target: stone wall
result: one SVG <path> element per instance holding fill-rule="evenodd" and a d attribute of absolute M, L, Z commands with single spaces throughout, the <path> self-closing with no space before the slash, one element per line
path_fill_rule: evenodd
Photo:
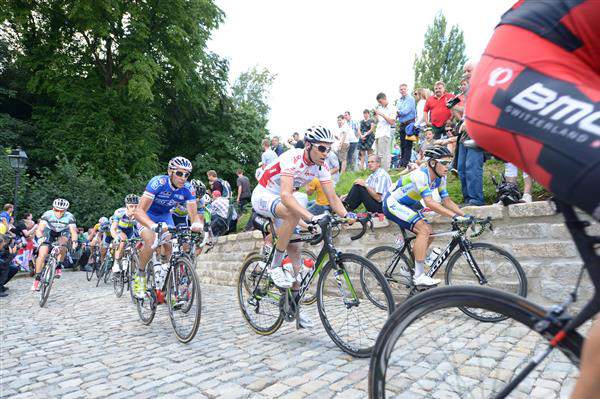
<path fill-rule="evenodd" d="M 465 212 L 478 217 L 491 217 L 493 221 L 493 232 L 488 231 L 473 241 L 492 243 L 507 250 L 518 260 L 525 270 L 528 281 L 528 297 L 537 302 L 548 304 L 564 301 L 574 286 L 582 263 L 571 237 L 564 224 L 562 215 L 555 214 L 550 202 L 534 202 L 527 204 L 517 204 L 505 207 L 499 205 L 465 208 Z M 198 259 L 196 267 L 203 283 L 235 286 L 240 268 L 246 256 L 252 251 L 259 251 L 262 244 L 262 235 L 257 231 L 220 237 L 212 250 Z M 374 232 L 369 232 L 359 241 L 351 241 L 350 236 L 356 233 L 357 226 L 347 226 L 335 240 L 336 246 L 341 250 L 364 255 L 373 248 L 380 245 L 392 245 L 399 230 L 396 225 L 385 220 L 374 220 Z M 434 231 L 448 231 L 450 227 L 447 218 L 432 214 L 429 218 Z M 586 275 L 580 291 L 582 300 L 589 297 L 593 289 Z M 444 248 L 447 244 L 449 237 L 434 241 L 434 245 Z M 596 222 L 587 230 L 593 234 L 600 234 L 600 227 Z M 320 246 L 310 248 L 315 254 L 320 250 Z M 435 277 L 443 278 L 442 268 Z M 579 214 L 582 218 L 590 220 L 583 214 Z"/>

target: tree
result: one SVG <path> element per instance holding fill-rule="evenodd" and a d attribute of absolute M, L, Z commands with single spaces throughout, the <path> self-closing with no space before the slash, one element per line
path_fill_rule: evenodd
<path fill-rule="evenodd" d="M 452 26 L 447 35 L 447 21 L 444 15 L 440 11 L 436 16 L 432 24 L 427 29 L 424 42 L 423 49 L 420 56 L 415 56 L 413 67 L 415 74 L 415 87 L 433 88 L 436 81 L 442 81 L 446 83 L 446 90 L 450 92 L 456 92 L 459 87 L 460 79 L 462 75 L 462 68 L 467 59 L 465 52 L 464 36 L 462 30 L 456 25 Z"/>

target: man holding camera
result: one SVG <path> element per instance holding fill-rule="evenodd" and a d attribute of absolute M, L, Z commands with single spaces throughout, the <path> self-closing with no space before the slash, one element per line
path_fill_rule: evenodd
<path fill-rule="evenodd" d="M 5 292 L 9 289 L 4 285 L 18 272 L 18 267 L 11 265 L 12 260 L 15 256 L 17 249 L 16 241 L 8 234 L 6 235 L 0 235 L 0 297 L 5 297 L 9 294 Z"/>
<path fill-rule="evenodd" d="M 439 81 L 434 84 L 434 95 L 430 96 L 426 101 L 424 109 L 425 115 L 425 120 L 428 125 L 432 126 L 435 140 L 439 140 L 445 132 L 445 123 L 451 118 L 452 114 L 450 110 L 452 106 L 448 107 L 447 102 L 455 97 L 453 94 L 445 92 L 445 83 Z"/>

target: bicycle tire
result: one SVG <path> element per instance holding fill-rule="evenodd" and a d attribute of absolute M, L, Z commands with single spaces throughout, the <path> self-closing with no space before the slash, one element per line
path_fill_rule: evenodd
<path fill-rule="evenodd" d="M 139 268 L 139 260 L 138 255 L 135 253 L 130 255 L 128 265 L 128 288 L 130 295 L 131 300 L 134 305 L 136 302 L 136 298 L 134 295 L 134 278 L 136 273 Z"/>
<path fill-rule="evenodd" d="M 105 273 L 106 273 L 107 261 L 108 257 L 105 257 L 104 261 L 100 266 L 97 273 L 97 278 L 96 287 L 98 287 L 100 282 L 103 278 Z"/>
<path fill-rule="evenodd" d="M 194 338 L 199 328 L 201 317 L 201 291 L 199 279 L 191 261 L 188 256 L 183 256 L 176 260 L 167 279 L 167 291 L 166 300 L 168 305 L 169 313 L 173 330 L 178 340 L 183 343 L 188 343 Z M 190 327 L 187 331 L 183 331 L 178 325 L 184 323 L 178 323 L 178 320 L 182 321 L 184 317 L 192 314 L 193 319 Z M 188 281 L 192 283 L 192 288 L 186 287 L 182 290 L 179 283 Z M 181 271 L 182 266 L 185 272 L 185 276 L 182 276 Z M 177 317 L 176 311 L 185 316 Z"/>
<path fill-rule="evenodd" d="M 366 258 L 377 266 L 386 279 L 391 288 L 395 303 L 399 303 L 403 302 L 412 295 L 413 286 L 411 280 L 413 271 L 413 263 L 403 252 L 401 255 L 396 247 L 383 245 L 375 248 L 368 252 Z M 364 293 L 368 296 L 371 294 L 367 291 Z M 405 274 L 401 273 L 401 269 L 405 270 Z M 395 265 L 391 264 L 395 261 Z M 388 271 L 390 268 L 392 271 Z"/>
<path fill-rule="evenodd" d="M 494 245 L 486 243 L 472 243 L 469 248 L 469 252 L 488 282 L 485 286 L 498 289 L 524 297 L 527 295 L 527 280 L 526 275 L 518 261 L 507 251 Z M 448 261 L 445 271 L 445 281 L 446 285 L 480 285 L 478 280 L 466 261 L 462 251 L 457 251 L 453 253 Z M 483 313 L 479 314 L 464 307 L 459 309 L 461 309 L 464 313 L 477 320 L 484 322 L 495 322 L 505 319 L 498 315 Z M 460 264 L 457 263 L 461 260 L 465 261 Z M 512 281 L 513 277 L 517 279 Z"/>
<path fill-rule="evenodd" d="M 157 307 L 157 299 L 154 281 L 154 274 L 149 262 L 145 270 L 146 274 L 147 287 L 145 297 L 141 299 L 136 298 L 136 308 L 138 312 L 139 317 L 143 324 L 147 325 L 151 324 L 155 316 Z"/>
<path fill-rule="evenodd" d="M 314 304 L 317 300 L 316 291 L 316 283 L 315 283 L 318 279 L 319 275 L 317 273 L 313 278 L 311 285 L 304 295 L 300 302 L 303 305 L 310 305 Z M 317 258 L 315 254 L 311 251 L 307 249 L 303 249 L 301 253 L 301 259 L 309 258 L 313 260 L 314 264 L 313 267 L 317 267 L 316 262 Z"/>
<path fill-rule="evenodd" d="M 53 284 L 56 264 L 56 261 L 52 256 L 47 262 L 42 273 L 40 280 L 40 295 L 39 306 L 43 308 L 46 303 Z"/>
<path fill-rule="evenodd" d="M 261 255 L 256 254 L 246 258 L 240 269 L 237 286 L 238 300 L 241 312 L 245 320 L 255 333 L 262 335 L 270 335 L 276 332 L 282 325 L 284 318 L 279 306 L 280 292 L 268 276 L 266 271 L 261 275 L 262 269 L 266 267 L 265 258 Z M 258 298 L 254 297 L 252 293 L 258 284 L 258 289 L 262 295 Z M 267 320 L 263 321 L 263 314 Z"/>
<path fill-rule="evenodd" d="M 86 277 L 87 281 L 91 281 L 91 280 L 94 275 L 96 271 L 96 265 L 95 260 L 87 265 L 89 268 L 90 269 L 86 270 Z"/>
<path fill-rule="evenodd" d="M 475 390 L 481 389 L 482 397 L 496 397 L 490 391 L 490 381 L 506 385 L 511 377 L 505 377 L 510 373 L 518 372 L 524 363 L 511 365 L 508 356 L 490 353 L 507 349 L 511 341 L 501 334 L 496 338 L 496 342 L 477 328 L 490 328 L 517 336 L 516 332 L 527 332 L 523 343 L 512 337 L 518 353 L 530 345 L 532 353 L 546 347 L 549 341 L 562 327 L 552 324 L 543 336 L 535 331 L 535 325 L 547 313 L 544 308 L 522 297 L 493 288 L 470 286 L 450 286 L 438 288 L 413 296 L 395 310 L 381 330 L 371 358 L 368 381 L 369 399 L 383 399 L 388 394 L 410 396 L 424 379 L 434 382 L 426 388 L 428 397 L 464 397 L 475 398 Z M 452 378 L 448 377 L 451 367 L 442 365 L 451 361 L 471 366 L 469 378 L 476 382 L 473 369 L 479 360 L 476 356 L 483 362 L 485 356 L 494 361 L 485 365 L 490 373 L 481 384 L 482 388 L 472 382 L 463 386 L 472 389 L 470 393 L 451 393 L 449 384 L 465 381 L 464 377 Z M 468 319 L 456 308 L 472 304 L 507 317 L 500 323 L 515 327 L 510 330 L 496 324 L 481 323 Z M 549 356 L 564 354 L 573 364 L 578 365 L 583 339 L 579 333 L 571 332 L 558 345 L 559 352 L 555 351 Z M 410 345 L 422 345 L 423 340 L 432 345 L 446 345 L 451 354 L 443 360 L 444 348 L 429 348 L 425 351 L 415 351 Z M 455 324 L 439 318 L 439 310 L 454 314 L 456 318 Z M 482 341 L 482 350 L 478 352 L 475 339 L 486 336 Z M 443 372 L 442 383 L 434 381 L 434 374 Z M 426 362 L 429 355 L 435 362 L 428 370 Z M 540 343 L 539 348 L 534 348 L 531 338 L 536 338 Z M 408 356 L 393 352 L 396 347 L 399 352 L 410 352 Z M 456 324 L 458 332 L 455 337 L 452 329 Z M 431 332 L 438 338 L 428 337 L 427 332 Z M 518 392 L 524 397 L 530 397 L 526 392 Z M 462 346 L 462 340 L 469 342 L 468 346 Z M 424 373 L 417 372 L 416 367 L 421 367 Z M 466 359 L 464 355 L 470 353 L 471 359 Z M 534 389 L 532 385 L 523 388 Z M 444 392 L 433 393 L 436 389 Z M 509 371 L 503 369 L 513 366 Z M 389 376 L 389 385 L 385 380 Z M 397 371 L 402 368 L 407 372 Z M 478 326 L 474 330 L 471 325 Z M 531 353 L 532 358 L 537 354 Z"/>
<path fill-rule="evenodd" d="M 124 272 L 120 266 L 120 271 L 117 276 L 113 275 L 113 289 L 115 294 L 118 299 L 122 296 L 124 290 L 125 280 L 124 276 L 125 274 L 125 270 Z"/>
<path fill-rule="evenodd" d="M 109 260 L 107 266 L 107 268 L 104 273 L 103 279 L 105 284 L 108 284 L 109 279 L 112 274 L 112 258 L 110 258 L 110 260 L 107 256 L 107 260 L 108 258 Z"/>
<path fill-rule="evenodd" d="M 377 335 L 387 319 L 395 307 L 391 290 L 385 278 L 378 268 L 365 258 L 355 254 L 343 253 L 337 257 L 335 269 L 331 260 L 322 269 L 317 288 L 318 311 L 323 325 L 327 333 L 337 346 L 345 352 L 355 357 L 369 357 L 374 347 Z M 370 294 L 374 295 L 376 286 L 380 286 L 381 292 L 379 302 L 385 301 L 385 309 L 376 306 L 371 299 L 363 300 L 367 296 L 361 289 L 360 293 L 357 288 L 364 288 L 365 283 L 359 282 L 361 274 L 368 282 Z M 354 322 L 361 323 L 361 318 L 374 324 L 366 327 L 364 325 L 350 326 L 347 323 Z M 345 321 L 347 326 L 338 327 L 338 320 Z M 351 334 L 358 333 L 357 339 L 353 340 Z M 333 310 L 336 303 L 341 310 Z M 351 299 L 347 298 L 346 292 L 350 293 Z M 333 315 L 340 312 L 341 316 Z M 351 279 L 357 283 L 352 284 Z M 369 276 L 365 275 L 368 270 Z M 329 276 L 334 277 L 328 280 Z"/>

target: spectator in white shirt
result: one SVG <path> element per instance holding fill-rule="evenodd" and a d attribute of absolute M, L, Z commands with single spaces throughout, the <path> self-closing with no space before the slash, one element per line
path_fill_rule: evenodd
<path fill-rule="evenodd" d="M 375 115 L 378 119 L 378 121 L 375 133 L 376 143 L 376 153 L 381 159 L 381 165 L 384 170 L 389 170 L 391 162 L 391 139 L 393 128 L 395 128 L 396 108 L 389 103 L 384 93 L 379 93 L 376 97 L 379 106 L 375 109 Z"/>
<path fill-rule="evenodd" d="M 389 175 L 381 166 L 381 157 L 372 154 L 368 159 L 368 167 L 372 173 L 369 177 L 366 182 L 362 179 L 356 179 L 350 191 L 347 196 L 341 198 L 344 205 L 348 211 L 353 211 L 363 204 L 368 212 L 382 212 L 382 199 L 392 185 L 391 179 Z"/>
<path fill-rule="evenodd" d="M 347 165 L 347 160 L 349 145 L 349 135 L 351 134 L 351 130 L 346 121 L 343 115 L 338 115 L 337 120 L 339 131 L 338 135 L 340 140 L 338 150 L 338 157 L 341 164 L 341 174 L 345 173 Z"/>
<path fill-rule="evenodd" d="M 344 111 L 344 118 L 350 129 L 348 138 L 349 146 L 347 161 L 348 168 L 351 170 L 356 170 L 357 159 L 358 157 L 359 131 L 359 127 L 357 123 L 351 119 L 351 115 L 349 111 Z"/>
<path fill-rule="evenodd" d="M 263 152 L 261 156 L 262 166 L 263 171 L 267 166 L 269 164 L 273 161 L 278 157 L 276 153 L 271 149 L 270 145 L 270 141 L 267 139 L 263 139 L 262 144 Z"/>

